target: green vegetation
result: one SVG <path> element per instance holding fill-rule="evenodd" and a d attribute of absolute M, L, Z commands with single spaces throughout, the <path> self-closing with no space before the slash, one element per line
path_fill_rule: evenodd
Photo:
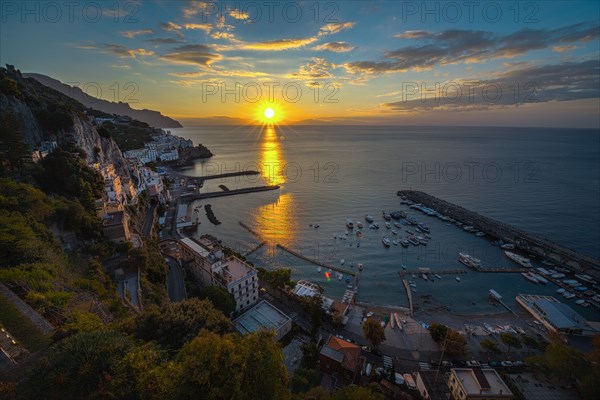
<path fill-rule="evenodd" d="M 2 326 L 5 327 L 16 340 L 20 342 L 31 352 L 37 351 L 47 346 L 50 342 L 50 338 L 40 332 L 36 326 L 27 318 L 7 299 L 0 295 L 0 302 L 2 305 L 0 308 L 0 321 Z"/>
<path fill-rule="evenodd" d="M 136 329 L 135 333 L 138 338 L 148 341 L 155 341 L 165 349 L 178 349 L 197 336 L 201 329 L 206 329 L 220 334 L 230 331 L 231 323 L 224 315 L 213 307 L 211 302 L 207 300 L 190 299 L 182 302 L 165 304 L 161 307 L 150 305 L 136 320 Z"/>
<path fill-rule="evenodd" d="M 104 123 L 98 130 L 101 135 L 105 134 L 104 132 L 101 134 L 100 130 L 103 130 L 112 137 L 122 151 L 126 151 L 134 149 L 143 148 L 145 143 L 151 142 L 152 138 L 151 134 L 152 130 L 146 123 L 135 120 L 128 125 L 120 125 L 109 122 Z"/>
<path fill-rule="evenodd" d="M 429 330 L 433 340 L 441 347 L 442 347 L 447 354 L 451 356 L 461 356 L 466 354 L 467 350 L 467 342 L 464 336 L 463 336 L 458 332 L 442 324 L 436 323 L 430 324 Z"/>
<path fill-rule="evenodd" d="M 593 347 L 592 352 L 587 355 L 580 351 L 569 346 L 560 340 L 556 340 L 549 344 L 542 355 L 528 357 L 526 360 L 527 364 L 531 366 L 537 371 L 544 375 L 557 380 L 562 380 L 569 383 L 576 382 L 584 399 L 595 399 L 600 398 L 600 387 L 597 382 L 600 382 L 600 370 L 598 367 L 600 363 L 600 335 L 596 335 L 593 340 Z"/>
<path fill-rule="evenodd" d="M 480 345 L 482 348 L 495 354 L 500 354 L 500 349 L 497 342 L 494 341 L 488 338 L 485 338 L 480 341 Z"/>
<path fill-rule="evenodd" d="M 386 340 L 384 328 L 382 327 L 380 322 L 372 318 L 368 318 L 363 324 L 363 333 L 365 337 L 375 348 L 384 341 Z"/>
<path fill-rule="evenodd" d="M 518 336 L 508 333 L 505 332 L 500 334 L 500 341 L 505 345 L 508 347 L 507 353 L 510 354 L 512 348 L 515 348 L 520 349 L 522 346 L 521 341 Z"/>
<path fill-rule="evenodd" d="M 220 287 L 216 286 L 207 286 L 200 288 L 197 296 L 201 299 L 206 299 L 211 301 L 215 308 L 221 311 L 224 315 L 228 316 L 235 310 L 236 304 L 234 295 L 226 290 Z"/>
<path fill-rule="evenodd" d="M 257 267 L 258 275 L 260 281 L 268 284 L 272 287 L 278 289 L 283 289 L 287 286 L 292 288 L 294 286 L 291 280 L 291 269 L 287 268 L 281 268 L 273 270 L 267 270 L 261 267 Z"/>

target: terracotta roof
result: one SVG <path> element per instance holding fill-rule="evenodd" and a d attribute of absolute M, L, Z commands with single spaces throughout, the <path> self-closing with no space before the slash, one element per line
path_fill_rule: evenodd
<path fill-rule="evenodd" d="M 343 354 L 344 356 L 342 363 L 341 362 L 342 367 L 351 371 L 355 371 L 358 365 L 359 360 L 361 352 L 360 347 L 352 343 L 351 343 L 332 335 L 330 337 L 326 346 Z"/>

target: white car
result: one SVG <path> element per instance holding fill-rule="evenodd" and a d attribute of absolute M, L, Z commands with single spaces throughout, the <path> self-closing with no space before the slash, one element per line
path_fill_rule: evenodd
<path fill-rule="evenodd" d="M 501 366 L 506 367 L 512 367 L 514 365 L 513 362 L 509 361 L 501 361 Z"/>

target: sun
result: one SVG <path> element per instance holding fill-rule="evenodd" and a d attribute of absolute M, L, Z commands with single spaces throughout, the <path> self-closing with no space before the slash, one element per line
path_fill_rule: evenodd
<path fill-rule="evenodd" d="M 265 109 L 263 114 L 265 115 L 263 116 L 269 120 L 274 119 L 272 118 L 276 115 L 275 110 L 272 109 L 274 108 L 269 107 Z"/>
<path fill-rule="evenodd" d="M 282 105 L 277 102 L 265 102 L 257 105 L 255 109 L 255 120 L 264 125 L 276 125 L 280 123 L 284 118 L 285 111 Z"/>

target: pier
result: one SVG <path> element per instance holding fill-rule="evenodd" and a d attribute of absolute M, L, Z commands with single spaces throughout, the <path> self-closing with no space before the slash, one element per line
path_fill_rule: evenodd
<path fill-rule="evenodd" d="M 409 306 L 409 315 L 412 316 L 413 316 L 413 311 L 412 292 L 410 286 L 407 280 L 406 279 L 402 279 L 402 282 L 405 288 L 407 295 Z"/>
<path fill-rule="evenodd" d="M 281 187 L 278 185 L 267 185 L 269 186 L 248 187 L 250 188 L 235 189 L 227 191 L 196 193 L 184 194 L 180 196 L 184 200 L 197 200 L 235 195 L 267 191 L 276 190 Z"/>
<path fill-rule="evenodd" d="M 335 271 L 353 276 L 356 280 L 358 273 L 353 271 L 348 270 L 340 267 L 328 264 L 312 259 L 301 254 L 280 244 L 275 245 L 282 250 L 287 252 L 303 260 L 311 263 L 318 266 Z"/>
<path fill-rule="evenodd" d="M 600 279 L 600 259 L 579 253 L 562 245 L 534 235 L 512 226 L 500 222 L 430 195 L 421 191 L 409 190 L 400 190 L 396 194 L 415 203 L 419 203 L 438 212 L 458 221 L 471 225 L 480 231 L 493 238 L 507 242 L 514 243 L 519 249 L 537 257 L 552 259 L 578 272 L 583 272 Z"/>
<path fill-rule="evenodd" d="M 244 257 L 246 257 L 251 254 L 255 252 L 261 248 L 267 243 L 263 241 L 253 248 L 249 250 L 249 251 L 244 254 Z"/>
<path fill-rule="evenodd" d="M 415 269 L 410 269 L 408 270 L 403 270 L 399 272 L 401 276 L 413 274 L 418 275 L 424 274 L 429 275 L 440 274 L 438 275 L 447 274 L 464 274 L 468 273 L 468 270 L 462 269 L 437 270 L 432 270 L 426 271 L 421 269 L 413 270 Z"/>
<path fill-rule="evenodd" d="M 532 270 L 525 268 L 520 268 L 498 267 L 480 267 L 482 266 L 474 268 L 477 272 L 490 273 L 518 273 L 529 272 Z"/>
<path fill-rule="evenodd" d="M 245 229 L 250 233 L 256 237 L 263 242 L 267 243 L 266 242 L 266 241 L 261 235 L 246 224 L 243 222 L 242 221 L 238 221 L 239 225 L 243 227 Z"/>

